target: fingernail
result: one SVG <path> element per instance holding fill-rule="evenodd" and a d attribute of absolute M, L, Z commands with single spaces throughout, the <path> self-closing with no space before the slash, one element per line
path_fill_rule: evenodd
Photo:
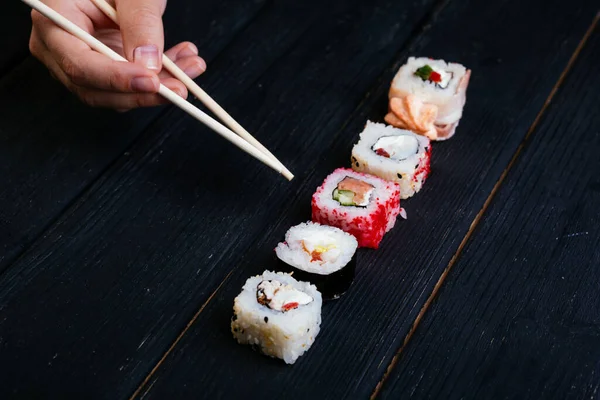
<path fill-rule="evenodd" d="M 140 92 L 148 92 L 153 93 L 158 90 L 158 85 L 153 77 L 137 77 L 132 79 L 131 83 L 131 87 L 133 91 Z"/>
<path fill-rule="evenodd" d="M 134 51 L 134 62 L 144 65 L 147 68 L 153 70 L 160 70 L 159 54 L 158 49 L 155 45 L 147 45 L 138 47 Z"/>
<path fill-rule="evenodd" d="M 193 78 L 194 78 L 203 73 L 206 69 L 205 63 L 203 62 L 197 62 L 185 68 L 184 71 L 185 74 Z"/>

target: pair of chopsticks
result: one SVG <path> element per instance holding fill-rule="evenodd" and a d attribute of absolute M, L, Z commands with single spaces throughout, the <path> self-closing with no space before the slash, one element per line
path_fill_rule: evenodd
<path fill-rule="evenodd" d="M 161 84 L 158 93 L 190 115 L 207 126 L 227 140 L 273 169 L 289 180 L 293 180 L 293 174 L 271 153 L 238 123 L 217 103 L 190 78 L 171 60 L 163 54 L 163 67 L 183 83 L 202 103 L 231 128 L 231 130 L 203 112 L 165 86 Z M 127 60 L 60 14 L 39 0 L 21 0 L 25 3 L 52 21 L 61 28 L 83 41 L 94 50 L 116 61 L 128 62 Z M 110 19 L 118 25 L 118 18 L 116 10 L 104 0 L 92 0 Z"/>

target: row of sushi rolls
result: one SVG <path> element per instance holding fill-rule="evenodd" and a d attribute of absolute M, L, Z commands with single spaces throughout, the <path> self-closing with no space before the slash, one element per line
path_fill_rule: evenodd
<path fill-rule="evenodd" d="M 394 227 L 398 215 L 406 219 L 406 214 L 400 206 L 400 199 L 410 198 L 421 189 L 430 171 L 431 141 L 447 140 L 453 136 L 462 115 L 470 73 L 464 66 L 439 60 L 411 57 L 399 70 L 392 81 L 389 93 L 389 111 L 385 118 L 386 124 L 368 121 L 352 151 L 350 168 L 338 168 L 330 174 L 312 196 L 312 220 L 292 227 L 275 249 L 281 272 L 265 271 L 262 275 L 249 278 L 234 301 L 231 330 L 238 343 L 249 345 L 266 355 L 282 359 L 291 365 L 311 347 L 320 330 L 322 300 L 337 299 L 348 290 L 354 278 L 356 265 L 355 254 L 358 247 L 378 248 L 383 236 Z"/>

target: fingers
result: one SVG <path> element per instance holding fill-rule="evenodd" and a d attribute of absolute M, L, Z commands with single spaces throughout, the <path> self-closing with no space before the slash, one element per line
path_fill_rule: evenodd
<path fill-rule="evenodd" d="M 144 66 L 151 70 L 160 71 L 162 67 L 162 56 L 164 45 L 164 37 L 162 17 L 166 4 L 166 0 L 117 0 L 116 4 L 123 40 L 125 57 L 129 60 Z"/>
<path fill-rule="evenodd" d="M 168 100 L 157 94 L 121 93 L 108 92 L 84 88 L 80 88 L 74 87 L 73 90 L 80 99 L 85 103 L 93 107 L 111 108 L 121 111 L 126 111 L 135 108 L 146 107 L 150 107 L 168 103 Z M 187 97 L 187 90 L 179 81 L 172 79 L 165 80 L 163 84 L 183 98 Z"/>
<path fill-rule="evenodd" d="M 75 84 L 59 65 L 52 54 L 38 38 L 34 29 L 31 41 L 31 47 L 39 60 L 48 67 L 52 76 L 63 84 L 83 102 L 91 106 L 98 107 L 104 107 L 123 110 L 139 107 L 148 107 L 167 103 L 168 101 L 155 93 L 127 93 L 108 91 L 82 86 Z M 163 84 L 183 98 L 187 98 L 187 90 L 183 84 L 174 78 L 167 78 L 162 80 Z"/>
<path fill-rule="evenodd" d="M 64 31 L 60 28 L 37 12 L 32 12 L 33 29 L 30 44 L 31 53 L 38 58 L 51 69 L 54 75 L 58 76 L 56 68 L 60 68 L 68 81 L 74 85 L 90 87 L 107 90 L 130 92 L 135 91 L 154 92 L 158 90 L 159 81 L 156 75 L 141 66 L 128 63 L 119 63 L 91 50 L 84 42 Z M 77 14 L 71 9 L 63 10 L 64 15 L 69 15 L 82 26 L 87 24 L 85 15 Z"/>
<path fill-rule="evenodd" d="M 188 91 L 186 86 L 181 82 L 175 78 L 166 78 L 161 80 L 161 83 L 165 86 L 173 91 L 181 97 L 185 99 L 187 99 L 188 95 Z"/>
<path fill-rule="evenodd" d="M 204 60 L 198 56 L 198 49 L 193 43 L 187 42 L 182 42 L 165 52 L 166 56 L 177 64 L 178 67 L 187 75 L 191 78 L 194 79 L 203 73 L 206 69 L 206 64 Z M 173 76 L 166 70 L 164 69 L 158 74 L 161 79 Z"/>
<path fill-rule="evenodd" d="M 115 61 L 93 51 L 89 51 L 80 55 L 69 58 L 61 59 L 61 67 L 72 83 L 79 86 L 101 90 L 128 93 L 135 92 L 156 93 L 159 88 L 160 81 L 157 75 L 141 66 L 131 63 L 121 62 Z"/>
<path fill-rule="evenodd" d="M 187 75 L 191 78 L 194 79 L 201 75 L 206 69 L 206 65 L 203 59 L 197 56 L 190 56 L 188 57 L 178 58 L 175 62 L 178 67 Z M 164 69 L 158 74 L 161 79 L 172 76 L 169 72 Z"/>
<path fill-rule="evenodd" d="M 82 49 L 75 45 L 79 40 L 71 36 L 63 37 L 62 32 L 48 31 L 44 42 L 59 66 L 70 81 L 75 85 L 102 90 L 122 92 L 158 92 L 159 79 L 156 74 L 140 65 L 132 63 L 115 61 L 86 47 Z"/>
<path fill-rule="evenodd" d="M 173 61 L 177 61 L 177 59 L 185 57 L 198 56 L 198 49 L 193 43 L 189 42 L 181 42 L 168 50 L 164 52 L 166 56 Z"/>
<path fill-rule="evenodd" d="M 85 104 L 94 107 L 109 108 L 121 111 L 126 111 L 134 108 L 145 107 L 150 107 L 169 103 L 168 100 L 156 93 L 126 93 L 106 91 L 92 88 L 84 87 L 73 84 L 60 68 L 57 67 L 52 69 L 55 73 L 56 78 L 60 81 Z M 174 78 L 168 78 L 161 81 L 164 85 L 183 98 L 187 98 L 187 90 L 183 84 Z"/>
<path fill-rule="evenodd" d="M 33 55 L 48 67 L 51 74 L 84 102 L 92 106 L 125 109 L 158 105 L 167 102 L 156 93 L 161 83 L 182 97 L 187 98 L 187 88 L 165 71 L 157 75 L 155 71 L 150 71 L 144 63 L 128 63 L 115 61 L 92 50 L 83 42 L 67 33 L 39 14 L 32 13 L 33 26 L 30 42 L 30 49 Z M 105 43 L 113 42 L 111 47 L 119 48 L 120 36 L 110 29 L 94 30 L 100 17 L 91 17 L 79 7 L 60 10 L 60 7 L 67 7 L 66 3 L 56 0 L 45 0 L 54 8 L 88 31 L 93 33 Z M 192 43 L 183 42 L 168 50 L 166 54 L 190 77 L 195 78 L 206 70 L 206 64 L 198 55 L 198 49 Z M 159 18 L 164 10 L 164 0 L 121 0 L 127 4 L 126 8 L 145 7 L 149 9 L 154 7 Z M 162 48 L 162 22 L 159 22 L 159 35 L 153 34 L 160 39 L 156 49 Z M 123 51 L 125 55 L 130 54 L 129 58 L 134 56 L 135 48 L 128 50 L 123 43 Z M 110 24 L 101 23 L 109 28 Z"/>
<path fill-rule="evenodd" d="M 133 82 L 130 88 L 126 85 L 115 84 L 121 79 L 108 80 L 101 74 L 95 77 L 95 74 L 108 71 L 112 68 L 116 68 L 114 76 L 122 76 L 120 69 L 124 67 L 125 71 L 131 66 L 139 68 L 141 73 L 147 73 L 156 78 L 152 73 L 140 66 L 129 63 L 114 62 L 97 54 L 87 54 L 82 63 L 92 62 L 101 65 L 107 61 L 111 64 L 104 69 L 83 70 L 79 71 L 79 67 L 66 67 L 58 62 L 58 58 L 53 54 L 43 41 L 39 40 L 38 34 L 34 28 L 31 35 L 30 46 L 33 54 L 47 66 L 53 76 L 81 99 L 86 104 L 97 107 L 106 107 L 123 110 L 139 107 L 148 107 L 166 103 L 168 102 L 156 93 L 157 86 L 152 88 L 152 94 L 136 93 L 136 91 L 143 92 L 145 88 L 137 88 Z M 171 49 L 171 57 L 176 58 L 176 64 L 194 78 L 204 70 L 204 62 L 198 56 L 190 56 L 178 58 L 181 54 L 188 54 L 189 48 L 185 43 Z M 161 83 L 182 97 L 187 98 L 188 94 L 187 89 L 181 82 L 169 76 L 165 73 L 161 73 Z M 79 59 L 75 58 L 73 65 L 81 65 Z M 97 83 L 105 81 L 109 83 L 100 85 Z"/>
<path fill-rule="evenodd" d="M 108 58 L 101 54 L 89 50 L 78 54 L 69 54 L 67 50 L 62 53 L 65 55 L 59 58 L 59 65 L 71 82 L 75 85 L 90 88 L 107 91 L 121 92 L 125 93 L 136 92 L 157 93 L 160 82 L 158 76 L 154 73 L 137 64 L 115 61 Z"/>
<path fill-rule="evenodd" d="M 157 75 L 138 64 L 115 61 L 90 49 L 85 43 L 56 26 L 48 20 L 41 20 L 36 23 L 36 40 L 42 40 L 54 60 L 69 81 L 74 85 L 108 91 L 125 92 L 140 92 L 157 93 L 160 81 Z M 39 31 L 38 26 L 41 27 L 41 35 Z"/>

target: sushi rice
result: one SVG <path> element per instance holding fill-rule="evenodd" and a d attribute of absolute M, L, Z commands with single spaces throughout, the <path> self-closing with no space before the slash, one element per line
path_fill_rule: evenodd
<path fill-rule="evenodd" d="M 322 298 L 321 294 L 314 285 L 306 282 L 299 282 L 289 274 L 266 271 L 261 275 L 255 276 L 248 279 L 243 287 L 242 291 L 234 300 L 234 314 L 231 320 L 231 328 L 234 338 L 241 344 L 247 344 L 266 355 L 284 360 L 288 364 L 292 364 L 311 347 L 320 330 Z M 263 299 L 268 291 L 268 286 L 275 285 L 275 293 L 283 293 L 282 299 L 293 302 L 296 307 L 287 309 L 287 304 L 282 304 L 273 298 L 274 309 L 270 308 L 269 303 L 261 304 L 258 299 Z"/>
<path fill-rule="evenodd" d="M 431 147 L 429 139 L 424 136 L 415 134 L 411 131 L 400 129 L 380 123 L 374 123 L 369 120 L 360 136 L 360 140 L 352 149 L 352 168 L 356 171 L 371 174 L 386 180 L 397 182 L 400 186 L 400 194 L 402 199 L 409 198 L 421 189 L 430 171 L 430 157 Z"/>

